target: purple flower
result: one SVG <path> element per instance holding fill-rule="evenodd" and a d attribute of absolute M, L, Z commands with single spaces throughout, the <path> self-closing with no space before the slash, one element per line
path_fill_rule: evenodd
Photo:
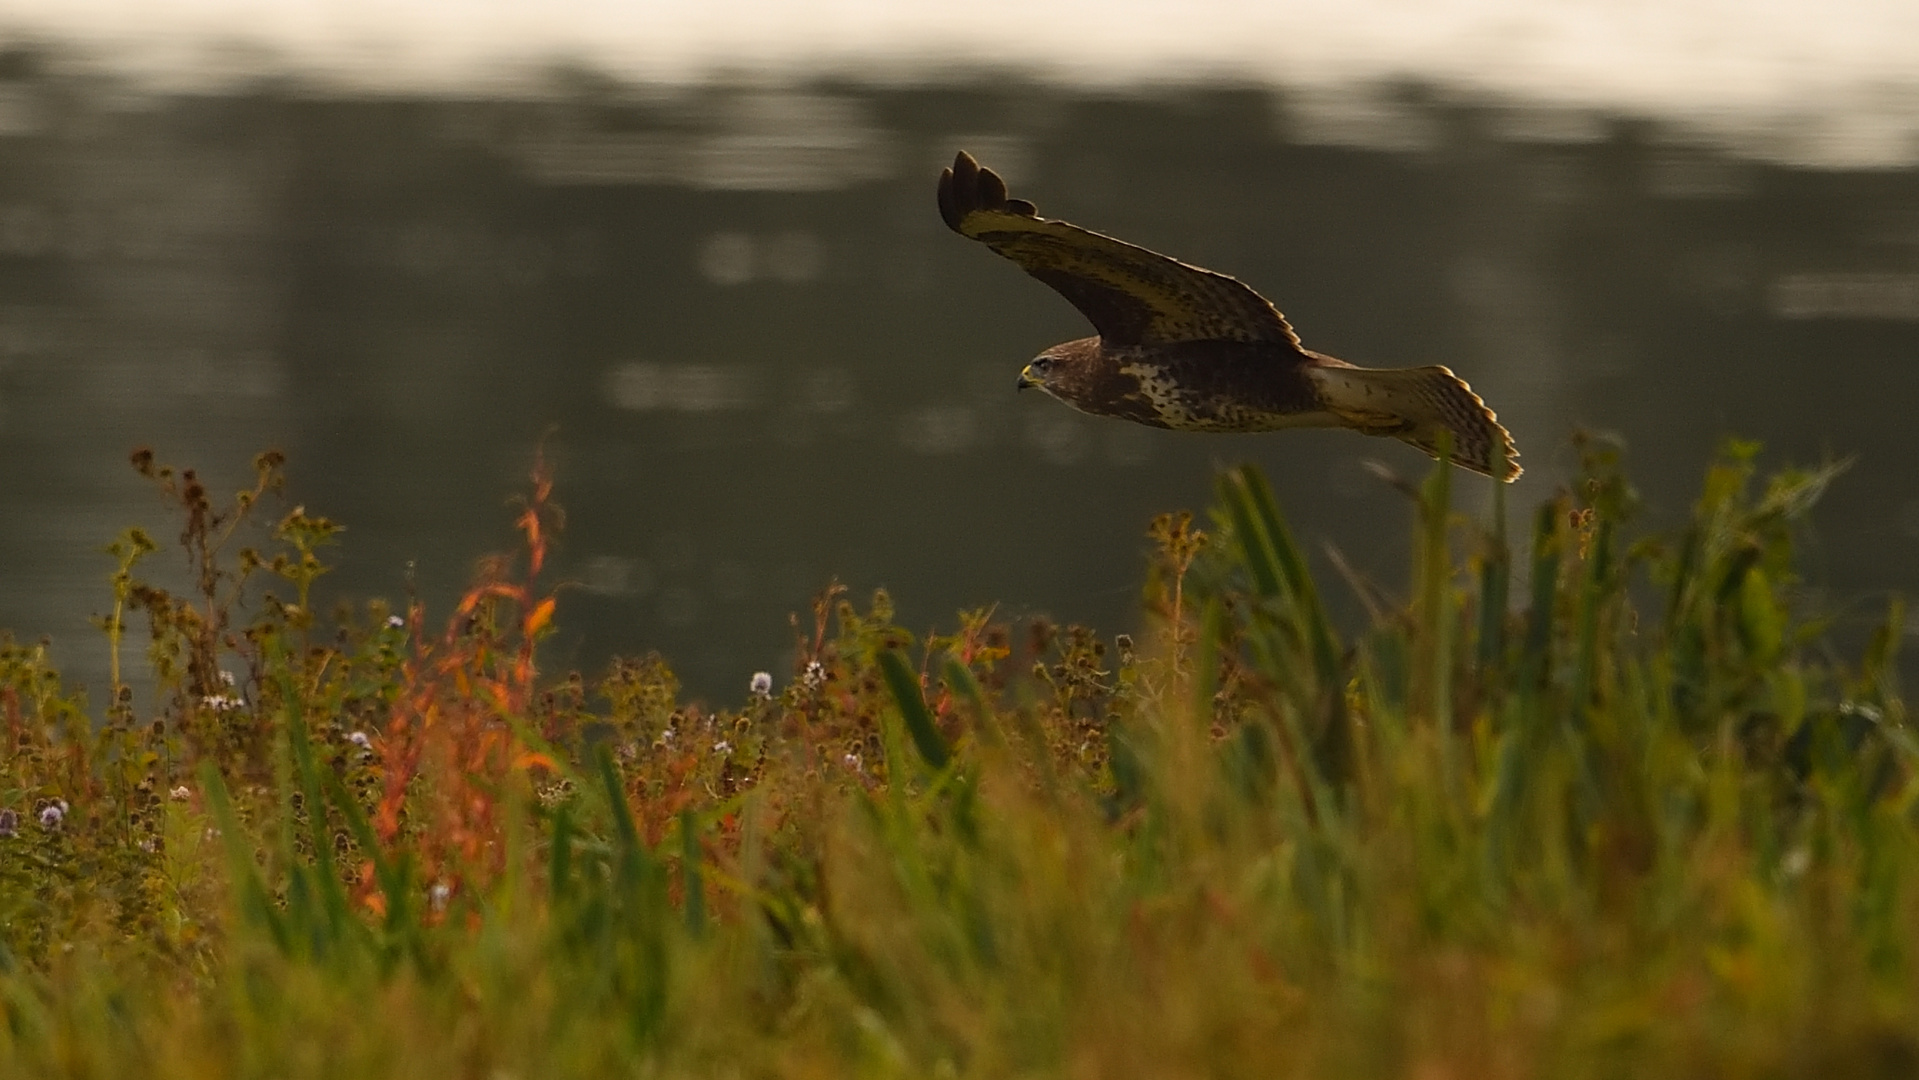
<path fill-rule="evenodd" d="M 57 831 L 62 827 L 68 806 L 63 800 L 58 800 L 47 805 L 40 811 L 38 820 L 41 826 L 48 831 Z"/>
<path fill-rule="evenodd" d="M 11 808 L 0 809 L 0 838 L 12 838 L 17 836 L 19 818 L 17 812 Z"/>

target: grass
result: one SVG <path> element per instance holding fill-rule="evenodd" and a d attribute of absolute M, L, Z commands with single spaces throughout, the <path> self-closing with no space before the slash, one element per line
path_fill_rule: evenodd
<path fill-rule="evenodd" d="M 12 1077 L 1156 1077 L 1911 1076 L 1919 1066 L 1917 744 L 1893 680 L 1901 610 L 1851 658 L 1796 600 L 1792 541 L 1834 470 L 1757 475 L 1753 447 L 1730 445 L 1708 472 L 1690 523 L 1675 536 L 1642 536 L 1615 454 L 1587 442 L 1583 481 L 1539 509 L 1520 544 L 1453 512 L 1445 467 L 1414 488 L 1414 559 L 1403 598 L 1355 580 L 1374 618 L 1354 637 L 1329 622 L 1307 562 L 1257 471 L 1225 472 L 1210 522 L 1160 518 L 1143 594 L 1153 629 L 1138 641 L 964 613 L 951 634 L 918 638 L 896 625 L 884 593 L 863 609 L 828 589 L 799 639 L 796 671 L 734 710 L 685 705 L 662 659 L 617 660 L 602 680 L 542 677 L 535 663 L 557 609 L 543 566 L 556 513 L 542 466 L 520 513 L 524 551 L 488 562 L 445 625 L 375 605 L 323 626 L 308 604 L 334 524 L 295 508 L 259 550 L 236 546 L 281 480 L 273 455 L 238 501 L 218 506 L 193 474 L 134 460 L 179 511 L 190 584 L 168 592 L 140 576 L 157 543 L 135 529 L 119 539 L 107 636 L 117 656 L 139 620 L 157 699 L 141 709 L 119 685 L 95 716 L 31 645 L 0 648 L 0 1074 Z"/>

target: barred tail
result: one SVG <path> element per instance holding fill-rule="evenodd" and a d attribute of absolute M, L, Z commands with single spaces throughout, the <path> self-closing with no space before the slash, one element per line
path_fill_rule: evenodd
<path fill-rule="evenodd" d="M 1325 407 L 1346 425 L 1369 434 L 1395 437 L 1437 457 L 1441 432 L 1450 432 L 1452 462 L 1464 468 L 1508 482 L 1519 477 L 1518 453 L 1508 432 L 1471 388 L 1444 366 L 1403 369 L 1376 369 L 1326 365 L 1308 369 Z"/>

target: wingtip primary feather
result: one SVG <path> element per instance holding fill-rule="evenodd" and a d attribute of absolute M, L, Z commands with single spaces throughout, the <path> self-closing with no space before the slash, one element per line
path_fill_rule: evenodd
<path fill-rule="evenodd" d="M 982 170 L 975 159 L 963 149 L 955 155 L 952 167 L 942 171 L 938 190 L 939 206 L 942 218 L 953 231 L 963 233 L 962 224 L 967 215 L 979 208 L 979 189 Z"/>
<path fill-rule="evenodd" d="M 955 191 L 961 198 L 963 208 L 967 197 L 976 189 L 980 167 L 977 161 L 967 151 L 961 150 L 956 155 L 952 168 Z"/>
<path fill-rule="evenodd" d="M 979 164 L 968 152 L 961 150 L 956 155 L 952 167 L 942 171 L 938 189 L 938 199 L 942 220 L 955 231 L 962 231 L 962 223 L 967 216 L 978 211 L 1008 212 L 1021 217 L 1038 218 L 1037 207 L 1029 200 L 1009 198 L 1007 184 L 996 172 Z"/>
<path fill-rule="evenodd" d="M 943 221 L 954 231 L 959 231 L 963 215 L 957 203 L 955 191 L 955 173 L 951 168 L 942 171 L 938 187 L 938 206 Z"/>
<path fill-rule="evenodd" d="M 978 170 L 978 185 L 977 189 L 978 205 L 981 209 L 992 211 L 1007 209 L 1008 190 L 1004 181 L 991 169 L 983 167 Z"/>

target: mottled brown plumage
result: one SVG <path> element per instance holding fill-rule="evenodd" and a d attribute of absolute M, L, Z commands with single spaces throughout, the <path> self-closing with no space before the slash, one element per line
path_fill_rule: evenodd
<path fill-rule="evenodd" d="M 1176 430 L 1247 432 L 1306 426 L 1339 426 L 1400 439 L 1436 456 L 1448 434 L 1454 463 L 1509 482 L 1521 473 L 1510 436 L 1470 388 L 1445 368 L 1367 369 L 1305 349 L 1284 317 L 1260 294 L 1236 280 L 1064 222 L 1040 218 L 1033 203 L 1010 197 L 1002 179 L 962 150 L 939 183 L 939 209 L 949 228 L 992 248 L 1059 292 L 1087 317 L 1099 334 L 1047 348 L 1020 373 L 1019 386 L 1036 386 L 1081 411 Z"/>

